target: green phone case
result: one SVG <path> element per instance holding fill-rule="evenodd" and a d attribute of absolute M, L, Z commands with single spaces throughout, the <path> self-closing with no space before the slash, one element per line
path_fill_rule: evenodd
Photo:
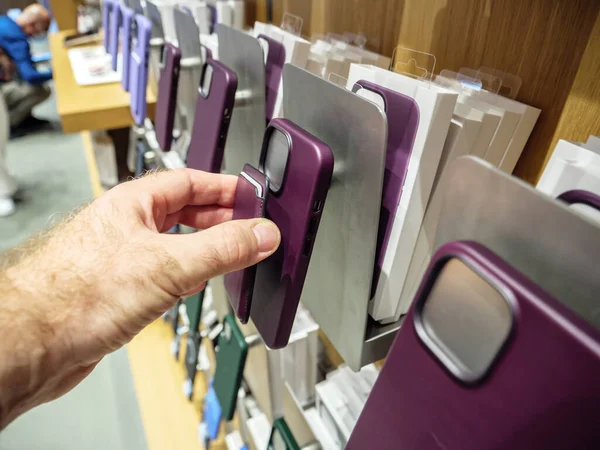
<path fill-rule="evenodd" d="M 300 448 L 296 441 L 287 424 L 283 418 L 275 420 L 269 441 L 268 450 L 300 450 Z"/>
<path fill-rule="evenodd" d="M 203 289 L 202 291 L 185 299 L 184 303 L 186 306 L 186 310 L 190 323 L 190 331 L 194 332 L 199 331 L 200 324 L 202 313 L 203 303 L 205 292 Z"/>
<path fill-rule="evenodd" d="M 237 396 L 241 384 L 248 348 L 247 343 L 232 314 L 225 315 L 223 323 L 223 330 L 219 336 L 218 345 L 218 351 L 216 357 L 216 369 L 213 381 L 213 388 L 216 394 L 222 409 L 222 418 L 228 421 L 232 419 L 235 411 Z"/>

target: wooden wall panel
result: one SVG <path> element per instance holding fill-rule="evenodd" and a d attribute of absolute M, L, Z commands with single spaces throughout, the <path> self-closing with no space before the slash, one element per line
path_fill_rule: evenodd
<path fill-rule="evenodd" d="M 248 27 L 253 27 L 254 23 L 257 19 L 257 15 L 259 10 L 261 0 L 245 0 L 245 25 Z"/>
<path fill-rule="evenodd" d="M 515 170 L 516 175 L 532 183 L 536 182 L 542 170 L 559 122 L 569 123 L 567 118 L 561 119 L 567 100 L 572 99 L 566 113 L 584 114 L 583 109 L 574 105 L 578 95 L 571 91 L 578 68 L 600 10 L 600 2 L 596 0 L 373 0 L 312 0 L 312 33 L 342 32 L 363 33 L 367 38 L 367 48 L 391 56 L 395 46 L 400 45 L 435 54 L 437 59 L 436 73 L 445 68 L 456 71 L 463 67 L 488 66 L 518 75 L 524 80 L 518 100 L 542 109 L 542 114 Z M 285 9 L 285 4 L 299 2 L 303 0 L 273 0 Z M 590 112 L 589 118 L 580 123 L 594 122 L 597 115 Z M 590 79 L 584 83 L 596 83 Z"/>
<path fill-rule="evenodd" d="M 286 7 L 289 7 L 289 4 L 284 0 L 272 0 L 272 23 L 278 26 L 281 24 L 282 17 Z"/>
<path fill-rule="evenodd" d="M 573 86 L 564 108 L 550 148 L 553 149 L 559 139 L 585 142 L 590 134 L 600 136 L 600 14 L 597 19 L 586 49 L 581 61 Z M 550 154 L 549 152 L 544 163 L 546 163 Z"/>
<path fill-rule="evenodd" d="M 265 23 L 267 22 L 267 0 L 256 0 L 256 21 L 259 21 Z M 248 26 L 253 27 L 254 23 L 252 22 L 247 24 Z"/>
<path fill-rule="evenodd" d="M 302 18 L 303 22 L 302 27 L 302 36 L 303 36 L 309 39 L 313 35 L 311 22 L 312 18 L 312 10 L 313 2 L 310 0 L 284 0 L 284 12 L 288 12 Z"/>
<path fill-rule="evenodd" d="M 273 13 L 272 23 L 279 26 L 285 13 L 289 13 L 301 17 L 303 22 L 301 35 L 309 39 L 314 34 L 311 23 L 313 15 L 313 3 L 317 4 L 317 12 L 319 9 L 319 4 L 322 3 L 321 0 L 272 0 L 272 15 Z M 257 15 L 259 21 L 265 22 L 267 17 L 266 9 L 267 1 L 265 0 L 259 0 L 259 9 L 263 9 Z M 319 15 L 316 21 L 320 22 L 321 17 Z"/>
<path fill-rule="evenodd" d="M 400 28 L 399 24 L 402 17 L 404 0 L 371 0 L 367 2 L 360 0 L 323 0 L 325 4 L 324 10 L 325 18 L 325 32 L 332 32 L 341 34 L 345 32 L 362 33 L 367 39 L 366 48 L 390 56 L 396 44 Z"/>
<path fill-rule="evenodd" d="M 535 184 L 541 171 L 556 128 L 572 86 L 581 59 L 600 8 L 600 3 L 594 0 L 551 1 L 543 0 L 532 0 L 524 2 L 519 0 L 428 0 L 406 0 L 400 31 L 399 44 L 433 53 L 437 58 L 436 70 L 447 69 L 456 71 L 462 67 L 473 67 L 488 66 L 519 75 L 524 80 L 518 100 L 542 109 L 542 114 L 515 171 L 516 175 Z"/>
<path fill-rule="evenodd" d="M 312 0 L 311 15 L 311 26 L 310 30 L 311 36 L 318 34 L 322 35 L 326 33 L 327 26 L 326 19 L 326 15 L 327 5 L 325 1 L 321 0 Z"/>

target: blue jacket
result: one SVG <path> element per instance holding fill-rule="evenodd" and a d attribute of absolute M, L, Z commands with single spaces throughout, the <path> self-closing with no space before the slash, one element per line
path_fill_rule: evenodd
<path fill-rule="evenodd" d="M 22 80 L 32 84 L 41 84 L 52 79 L 52 71 L 43 72 L 39 72 L 32 63 L 30 49 L 28 39 L 17 23 L 7 16 L 0 16 L 0 46 L 15 63 L 19 75 Z"/>

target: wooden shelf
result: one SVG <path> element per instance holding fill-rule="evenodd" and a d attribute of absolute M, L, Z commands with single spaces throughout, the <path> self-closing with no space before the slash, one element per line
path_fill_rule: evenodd
<path fill-rule="evenodd" d="M 200 421 L 202 400 L 208 388 L 208 381 L 200 371 L 196 376 L 194 394 L 191 403 L 181 390 L 186 375 L 183 360 L 185 349 L 182 343 L 181 360 L 176 362 L 170 352 L 170 344 L 173 336 L 171 327 L 160 318 L 141 332 L 127 347 L 131 369 L 137 394 L 149 450 L 175 449 L 180 450 L 202 450 L 203 446 L 198 439 L 198 425 Z M 226 450 L 223 425 L 218 440 L 211 443 L 211 450 Z"/>
<path fill-rule="evenodd" d="M 129 127 L 133 124 L 133 120 L 130 109 L 130 95 L 122 87 L 120 83 L 112 83 L 93 86 L 81 86 L 76 83 L 72 70 L 67 50 L 64 46 L 64 37 L 74 32 L 72 31 L 54 33 L 49 36 L 50 50 L 52 54 L 52 66 L 54 78 L 54 87 L 56 94 L 57 109 L 60 116 L 64 132 L 69 133 L 90 130 L 103 130 Z M 153 118 L 156 100 L 155 96 L 149 88 L 147 92 L 148 117 Z"/>

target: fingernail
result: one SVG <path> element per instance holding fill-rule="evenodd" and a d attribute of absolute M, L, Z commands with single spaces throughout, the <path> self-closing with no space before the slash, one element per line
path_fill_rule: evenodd
<path fill-rule="evenodd" d="M 278 228 L 272 221 L 264 220 L 259 222 L 253 227 L 253 231 L 257 239 L 258 245 L 258 250 L 261 252 L 269 252 L 277 248 L 280 240 L 280 234 Z"/>

